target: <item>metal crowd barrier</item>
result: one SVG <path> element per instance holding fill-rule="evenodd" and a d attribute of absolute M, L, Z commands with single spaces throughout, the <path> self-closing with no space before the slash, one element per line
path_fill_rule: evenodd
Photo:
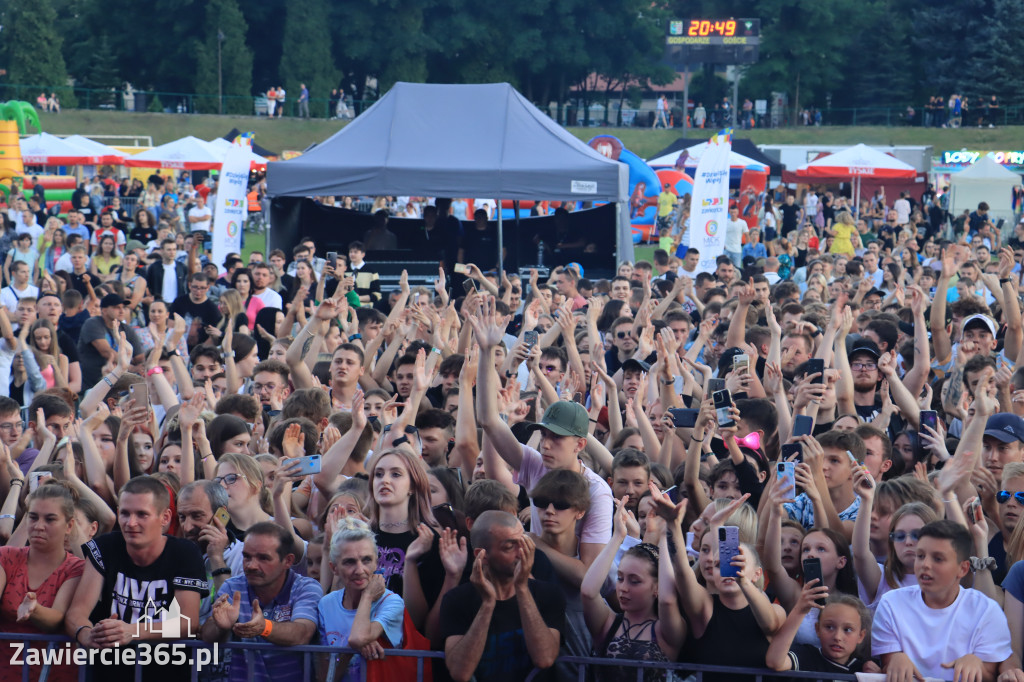
<path fill-rule="evenodd" d="M 668 663 L 608 658 L 560 656 L 556 662 L 578 665 L 578 682 L 585 682 L 588 670 L 594 667 L 634 668 L 637 682 L 644 682 L 645 671 L 663 670 L 675 673 L 675 679 L 691 679 L 702 682 L 704 673 L 735 675 L 739 679 L 752 679 L 756 682 L 778 678 L 856 682 L 854 675 L 800 671 L 788 671 L 778 672 L 773 670 L 684 663 Z M 315 679 L 313 656 L 317 654 L 358 654 L 353 649 L 314 645 L 283 647 L 267 643 L 229 642 L 218 646 L 221 650 L 239 652 L 248 656 L 260 651 L 302 654 L 303 680 Z M 72 641 L 66 636 L 0 632 L 0 641 L 47 643 L 47 650 Z M 432 659 L 443 664 L 444 652 L 434 651 L 384 649 L 385 655 L 417 658 L 417 674 L 415 682 L 423 682 L 424 660 Z M 199 640 L 181 640 L 173 642 L 194 649 L 213 647 Z M 202 674 L 193 665 L 190 677 L 191 682 L 200 682 L 210 677 Z M 47 682 L 51 665 L 45 663 L 40 669 L 39 682 Z M 80 666 L 78 674 L 78 682 L 87 682 L 87 666 Z M 142 665 L 135 666 L 135 682 L 142 682 Z M 22 682 L 29 682 L 30 669 L 27 664 L 22 671 Z M 333 679 L 336 662 L 332 657 L 327 679 Z M 366 681 L 366 666 L 360 668 L 360 681 Z M 254 681 L 254 670 L 249 667 L 248 682 Z"/>

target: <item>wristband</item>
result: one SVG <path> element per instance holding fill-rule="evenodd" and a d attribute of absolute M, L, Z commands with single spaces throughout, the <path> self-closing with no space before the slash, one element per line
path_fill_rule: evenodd
<path fill-rule="evenodd" d="M 211 577 L 217 577 L 221 575 L 230 575 L 232 572 L 230 568 L 225 566 L 211 571 Z M 265 630 L 264 635 L 268 634 L 270 630 Z M 268 620 L 265 622 L 269 623 L 273 622 Z"/>
<path fill-rule="evenodd" d="M 667 385 L 672 385 L 676 382 L 674 378 L 671 379 L 662 379 L 660 380 L 662 384 Z"/>
<path fill-rule="evenodd" d="M 1008 283 L 1012 281 L 1011 278 L 1000 278 L 999 281 L 1000 285 Z"/>
<path fill-rule="evenodd" d="M 354 340 L 361 340 L 362 338 L 361 334 L 360 333 L 356 333 L 349 337 L 348 339 L 350 342 Z"/>
<path fill-rule="evenodd" d="M 113 383 L 108 376 L 103 376 L 102 381 L 106 383 L 110 388 L 113 388 Z"/>
<path fill-rule="evenodd" d="M 13 514 L 0 514 L 0 520 L 7 519 L 11 519 L 13 520 L 17 517 Z"/>
<path fill-rule="evenodd" d="M 20 485 L 24 485 L 24 480 L 22 479 L 13 479 L 10 481 L 10 485 L 18 484 Z"/>
<path fill-rule="evenodd" d="M 159 366 L 155 366 L 147 372 L 147 377 L 154 376 L 152 375 L 158 374 L 162 375 L 164 372 L 163 368 Z"/>
<path fill-rule="evenodd" d="M 273 627 L 273 621 L 268 619 L 265 622 L 265 627 L 261 635 L 263 637 L 268 637 L 272 633 Z"/>
<path fill-rule="evenodd" d="M 92 626 L 88 625 L 82 625 L 77 629 L 74 637 L 74 641 L 78 644 L 80 644 L 79 639 L 79 635 L 82 630 L 86 628 L 92 628 Z"/>
<path fill-rule="evenodd" d="M 440 356 L 442 353 L 441 349 L 434 347 L 432 347 L 430 352 L 434 353 Z"/>

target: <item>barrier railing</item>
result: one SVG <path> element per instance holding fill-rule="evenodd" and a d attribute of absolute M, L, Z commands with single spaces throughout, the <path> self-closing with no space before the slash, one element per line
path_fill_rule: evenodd
<path fill-rule="evenodd" d="M 697 682 L 702 682 L 704 674 L 739 676 L 743 679 L 752 679 L 756 682 L 778 678 L 855 682 L 856 677 L 852 675 L 798 671 L 779 672 L 771 670 L 685 663 L 667 663 L 610 658 L 561 656 L 556 661 L 578 666 L 578 682 L 584 682 L 589 669 L 596 667 L 635 668 L 637 682 L 643 682 L 648 671 L 663 670 L 676 674 L 677 679 L 692 677 Z M 333 679 L 337 654 L 357 654 L 353 649 L 313 645 L 283 647 L 267 643 L 229 642 L 217 645 L 217 649 L 248 654 L 266 651 L 301 654 L 303 662 L 303 679 L 314 679 L 314 655 L 331 654 L 332 658 L 326 679 Z M 48 649 L 71 643 L 70 638 L 63 636 L 0 632 L 0 642 L 9 641 L 40 644 L 45 643 Z M 385 655 L 417 658 L 417 674 L 415 682 L 422 682 L 425 660 L 434 660 L 443 665 L 444 652 L 384 649 Z M 210 649 L 214 646 L 198 640 L 181 640 L 175 642 L 191 649 Z M 199 682 L 210 678 L 192 665 L 190 682 Z M 39 682 L 47 682 L 51 666 L 46 662 L 39 670 Z M 79 666 L 78 682 L 86 682 L 88 668 Z M 135 682 L 142 682 L 143 666 L 135 665 Z M 31 669 L 26 665 L 22 672 L 22 682 L 29 682 Z M 366 681 L 366 667 L 362 664 L 359 679 Z M 252 682 L 254 678 L 254 668 L 250 665 L 248 679 Z"/>

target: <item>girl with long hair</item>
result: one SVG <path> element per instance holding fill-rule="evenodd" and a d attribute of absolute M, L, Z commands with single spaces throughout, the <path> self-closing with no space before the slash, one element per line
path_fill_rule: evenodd
<path fill-rule="evenodd" d="M 116 241 L 113 235 L 107 234 L 100 237 L 98 249 L 92 256 L 89 267 L 90 274 L 104 282 L 114 279 L 114 269 L 122 264 L 122 258 L 116 250 Z"/>
<path fill-rule="evenodd" d="M 65 549 L 75 526 L 75 505 L 79 498 L 75 490 L 64 481 L 47 481 L 27 497 L 27 502 L 28 545 L 20 547 L 12 545 L 0 548 L 0 630 L 10 633 L 52 634 L 60 632 L 66 611 L 70 605 L 84 569 L 84 561 Z M 51 668 L 48 679 L 63 682 L 77 679 L 77 669 L 69 665 Z M 22 679 L 22 668 L 5 664 L 0 669 L 0 680 L 11 682 Z M 28 680 L 39 680 L 40 667 L 30 667 Z M 9 662 L 15 650 L 6 643 L 3 648 Z M 24 478 L 13 478 L 12 485 L 24 486 Z"/>
<path fill-rule="evenodd" d="M 29 345 L 36 359 L 41 374 L 46 381 L 46 388 L 52 388 L 56 387 L 67 388 L 69 380 L 69 362 L 67 356 L 61 353 L 57 340 L 57 333 L 51 322 L 46 319 L 39 319 L 31 325 L 29 332 Z"/>
<path fill-rule="evenodd" d="M 43 234 L 39 238 L 38 249 L 41 255 L 40 266 L 45 272 L 54 272 L 58 259 L 67 252 L 66 239 L 66 231 L 61 228 L 63 224 L 59 218 L 52 216 L 47 219 Z"/>
<path fill-rule="evenodd" d="M 142 343 L 143 351 L 147 354 L 152 351 L 156 343 L 160 343 L 167 348 L 174 335 L 173 322 L 170 318 L 168 304 L 160 300 L 150 302 L 146 311 L 146 317 L 149 323 L 143 326 L 137 322 L 131 326 Z M 188 349 L 186 335 L 182 334 L 175 348 L 183 358 L 188 358 Z"/>
<path fill-rule="evenodd" d="M 678 604 L 673 570 L 664 519 L 654 514 L 647 516 L 648 531 L 655 525 L 661 529 L 658 545 L 642 544 L 633 546 L 624 553 L 615 568 L 615 592 L 621 613 L 611 608 L 602 596 L 602 589 L 613 566 L 614 560 L 626 537 L 627 515 L 626 506 L 628 497 L 616 503 L 612 538 L 588 569 L 582 581 L 581 591 L 585 621 L 594 641 L 594 654 L 611 658 L 660 662 L 675 661 L 688 632 Z M 596 677 L 603 682 L 636 680 L 636 669 L 601 666 Z M 643 679 L 650 682 L 668 679 L 665 670 L 646 670 Z"/>
<path fill-rule="evenodd" d="M 239 294 L 241 311 L 247 315 L 247 325 L 250 330 L 255 328 L 258 312 L 266 306 L 262 300 L 252 295 L 252 273 L 246 268 L 237 268 L 231 276 L 231 288 Z"/>

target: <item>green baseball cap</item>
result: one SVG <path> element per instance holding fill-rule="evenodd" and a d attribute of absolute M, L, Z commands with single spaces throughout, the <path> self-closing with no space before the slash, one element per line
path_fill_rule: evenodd
<path fill-rule="evenodd" d="M 531 424 L 528 430 L 532 431 L 538 428 L 544 428 L 560 436 L 570 436 L 586 438 L 589 432 L 589 416 L 585 408 L 576 402 L 568 401 L 558 401 L 547 408 L 540 423 Z"/>

